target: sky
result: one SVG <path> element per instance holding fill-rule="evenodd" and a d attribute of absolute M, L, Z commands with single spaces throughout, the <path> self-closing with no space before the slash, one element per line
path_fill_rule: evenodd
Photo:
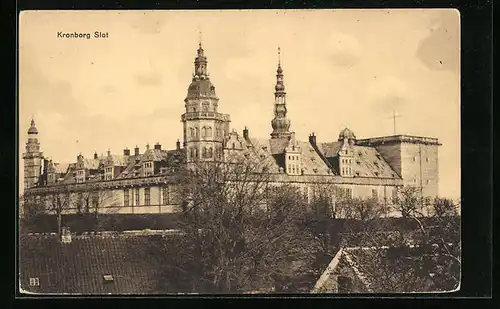
<path fill-rule="evenodd" d="M 307 140 L 309 134 L 315 132 L 318 142 L 337 141 L 339 131 L 348 126 L 359 138 L 394 135 L 393 110 L 400 116 L 396 120 L 396 133 L 438 138 L 443 145 L 439 150 L 440 195 L 455 198 L 460 196 L 460 19 L 457 10 L 267 10 L 185 11 L 22 11 L 19 23 L 19 185 L 23 191 L 22 159 L 30 121 L 34 116 L 43 153 L 57 162 L 75 162 L 79 152 L 86 157 L 107 152 L 121 154 L 125 147 L 132 149 L 137 145 L 143 151 L 148 143 L 152 146 L 158 141 L 164 149 L 173 149 L 177 139 L 182 139 L 180 116 L 184 111 L 184 101 L 194 68 L 193 63 L 200 38 L 208 60 L 208 70 L 219 99 L 219 112 L 231 114 L 231 127 L 241 132 L 246 125 L 251 136 L 265 138 L 270 135 L 279 46 L 287 96 L 288 116 L 298 139 Z M 107 38 L 76 39 L 58 38 L 57 32 L 76 32 L 92 34 L 96 31 L 109 34 Z"/>

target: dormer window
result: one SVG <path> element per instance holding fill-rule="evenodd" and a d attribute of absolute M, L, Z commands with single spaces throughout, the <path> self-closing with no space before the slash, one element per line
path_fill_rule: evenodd
<path fill-rule="evenodd" d="M 113 276 L 108 274 L 109 275 L 105 275 L 103 276 L 104 282 L 109 283 L 114 281 L 114 280 Z"/>
<path fill-rule="evenodd" d="M 30 280 L 30 286 L 38 286 L 40 285 L 39 280 L 39 278 L 37 277 L 32 277 L 28 280 Z"/>

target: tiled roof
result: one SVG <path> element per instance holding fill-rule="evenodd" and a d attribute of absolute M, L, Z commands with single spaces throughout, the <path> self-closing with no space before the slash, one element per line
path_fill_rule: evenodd
<path fill-rule="evenodd" d="M 336 157 L 339 150 L 343 142 L 331 142 L 329 143 L 317 143 L 317 145 L 320 150 L 327 158 L 332 157 Z"/>
<path fill-rule="evenodd" d="M 383 246 L 381 247 L 355 247 L 341 248 L 334 257 L 317 282 L 312 292 L 315 293 L 336 293 L 337 276 L 341 275 L 343 276 L 347 275 L 354 279 L 354 289 L 351 293 L 378 292 L 390 293 L 401 291 L 380 290 L 376 283 L 379 278 L 373 277 L 373 274 L 378 272 L 372 267 L 390 267 L 390 265 L 396 265 L 394 259 L 397 259 L 397 265 L 394 269 L 394 277 L 401 276 L 409 269 L 413 269 L 422 265 L 415 265 L 416 261 L 410 257 L 418 257 L 421 253 L 413 247 L 402 250 L 390 247 Z M 419 291 L 414 292 L 430 292 L 432 283 L 427 275 L 421 278 L 422 282 L 418 287 Z M 373 259 L 376 255 L 378 263 L 388 263 L 385 265 L 360 265 L 358 261 L 365 261 L 368 259 Z M 372 268 L 373 272 L 367 273 L 366 269 L 371 270 Z M 395 254 L 393 250 L 399 250 Z"/>
<path fill-rule="evenodd" d="M 123 155 L 110 155 L 112 162 L 113 162 L 113 166 L 127 166 L 128 164 L 128 162 L 127 157 L 126 157 Z M 109 156 L 107 159 L 109 160 Z"/>
<path fill-rule="evenodd" d="M 314 149 L 309 142 L 298 141 L 299 146 L 301 149 L 301 153 L 302 157 L 301 162 L 305 175 L 332 175 L 330 169 L 320 156 Z"/>
<path fill-rule="evenodd" d="M 161 264 L 161 245 L 162 237 L 157 235 L 129 235 L 122 233 L 114 235 L 106 235 L 72 236 L 72 243 L 60 243 L 55 235 L 21 235 L 19 244 L 20 268 L 20 284 L 23 289 L 35 293 L 107 294 L 126 294 L 159 293 L 161 281 L 166 279 L 159 275 L 159 271 Z M 39 278 L 39 286 L 30 286 L 30 278 Z M 112 281 L 106 281 L 104 276 L 112 276 Z"/>
<path fill-rule="evenodd" d="M 378 152 L 375 148 L 371 147 L 361 146 L 354 146 L 354 160 L 353 169 L 357 176 L 362 177 L 368 177 L 391 178 L 400 178 L 397 174 L 383 158 Z"/>
<path fill-rule="evenodd" d="M 247 145 L 251 147 L 250 149 L 255 157 L 256 155 L 258 160 L 259 160 L 268 167 L 270 173 L 279 173 L 280 166 L 273 155 L 271 151 L 271 147 L 268 139 L 261 139 L 251 138 L 247 141 Z"/>
<path fill-rule="evenodd" d="M 356 177 L 394 178 L 400 178 L 374 147 L 353 145 L 354 160 L 352 167 Z M 318 143 L 318 148 L 331 163 L 335 166 L 338 155 L 338 152 L 343 142 L 333 142 L 329 143 Z"/>
<path fill-rule="evenodd" d="M 103 160 L 104 158 L 97 159 L 91 158 L 92 159 L 83 158 L 84 166 L 87 169 L 98 169 L 100 164 Z"/>
<path fill-rule="evenodd" d="M 53 164 L 55 173 L 60 174 L 66 174 L 70 165 L 69 163 L 55 163 Z"/>
<path fill-rule="evenodd" d="M 287 139 L 259 139 L 251 138 L 251 143 L 254 147 L 255 150 L 262 160 L 267 160 L 274 169 L 271 171 L 278 172 L 280 167 L 284 168 L 285 162 L 284 151 L 289 142 Z M 331 175 L 329 168 L 310 144 L 309 142 L 301 141 L 296 141 L 298 147 L 300 147 L 302 157 L 301 161 L 305 176 L 306 175 Z"/>

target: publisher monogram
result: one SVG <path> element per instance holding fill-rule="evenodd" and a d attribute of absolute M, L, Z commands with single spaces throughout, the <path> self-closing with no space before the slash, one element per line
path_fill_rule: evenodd
<path fill-rule="evenodd" d="M 89 39 L 94 38 L 98 39 L 103 38 L 109 38 L 109 33 L 107 32 L 96 31 L 91 34 L 91 33 L 68 32 L 64 32 L 61 31 L 57 32 L 57 38 L 70 39 Z"/>

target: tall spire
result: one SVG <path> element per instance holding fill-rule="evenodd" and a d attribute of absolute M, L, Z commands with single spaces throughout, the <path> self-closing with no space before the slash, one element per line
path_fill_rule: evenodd
<path fill-rule="evenodd" d="M 281 66 L 281 51 L 279 46 L 278 48 L 278 65 L 276 79 L 277 79 L 275 89 L 274 118 L 271 123 L 272 125 L 273 131 L 271 134 L 271 138 L 281 138 L 285 137 L 287 138 L 291 136 L 291 132 L 289 131 L 290 125 L 290 120 L 287 118 L 286 97 L 284 82 L 283 70 Z"/>
<path fill-rule="evenodd" d="M 197 52 L 197 56 L 195 59 L 195 72 L 193 78 L 193 80 L 204 79 L 208 79 L 207 62 L 208 64 L 207 59 L 204 54 L 204 51 L 202 47 L 201 35 L 201 31 L 200 30 L 199 44 Z"/>

